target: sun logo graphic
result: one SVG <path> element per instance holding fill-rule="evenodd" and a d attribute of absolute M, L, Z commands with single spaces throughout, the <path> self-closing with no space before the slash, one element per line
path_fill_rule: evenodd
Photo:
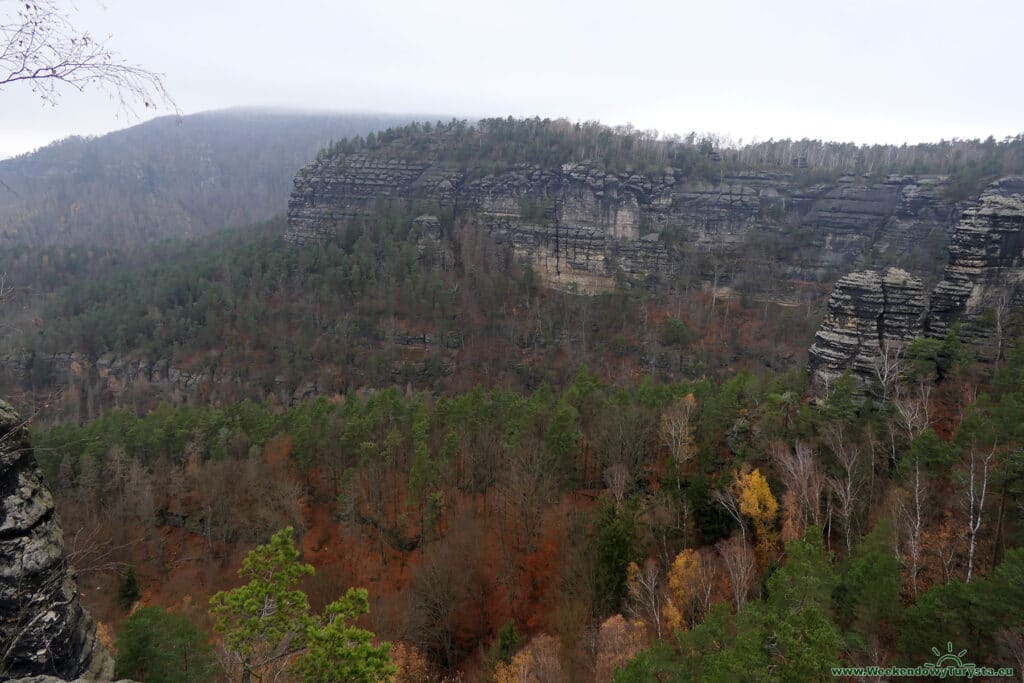
<path fill-rule="evenodd" d="M 947 642 L 946 652 L 942 653 L 938 648 L 934 647 L 931 648 L 932 653 L 938 658 L 934 663 L 928 663 L 924 664 L 925 668 L 932 669 L 945 669 L 949 668 L 968 669 L 977 668 L 974 663 L 963 662 L 962 658 L 967 654 L 967 650 L 963 649 L 954 654 L 953 650 L 953 646 L 951 642 Z"/>

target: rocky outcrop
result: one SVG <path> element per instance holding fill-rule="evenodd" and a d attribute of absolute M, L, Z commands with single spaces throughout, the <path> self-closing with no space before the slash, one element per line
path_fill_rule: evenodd
<path fill-rule="evenodd" d="M 976 205 L 965 210 L 951 237 L 948 263 L 941 280 L 926 299 L 920 280 L 896 269 L 850 273 L 837 281 L 830 299 L 828 313 L 809 352 L 809 364 L 815 384 L 823 389 L 848 368 L 865 384 L 874 376 L 881 349 L 893 342 L 901 345 L 921 335 L 943 338 L 954 325 L 960 324 L 961 336 L 981 357 L 996 358 L 1018 330 L 1013 329 L 1014 315 L 1024 310 L 1024 177 L 999 179 L 984 191 Z"/>
<path fill-rule="evenodd" d="M 976 206 L 965 211 L 951 238 L 949 263 L 941 280 L 932 294 L 927 324 L 928 333 L 933 336 L 943 336 L 953 324 L 960 322 L 962 337 L 990 354 L 997 353 L 1006 336 L 1011 312 L 1024 310 L 1024 178 L 1014 177 L 1000 180 L 987 188 Z"/>
<path fill-rule="evenodd" d="M 347 219 L 367 215 L 383 203 L 395 199 L 409 199 L 413 197 L 429 197 L 442 205 L 453 205 L 456 199 L 455 188 L 462 181 L 462 173 L 433 167 L 429 164 L 408 162 L 400 159 L 383 159 L 362 155 L 351 155 L 345 158 L 321 158 L 301 170 L 295 178 L 294 189 L 289 202 L 289 218 L 292 228 L 286 239 L 299 243 L 315 240 L 332 231 Z"/>
<path fill-rule="evenodd" d="M 444 270 L 450 269 L 455 263 L 454 255 L 448 243 L 444 238 L 444 233 L 441 221 L 436 215 L 424 214 L 413 219 L 410 236 L 414 240 L 421 259 L 429 259 L 437 266 Z"/>
<path fill-rule="evenodd" d="M 80 676 L 95 680 L 111 680 L 115 663 L 97 639 L 95 623 L 80 604 L 75 580 L 66 560 L 62 533 L 54 508 L 53 500 L 35 460 L 24 423 L 9 404 L 0 400 L 0 648 L 0 673 L 5 679 L 41 675 L 72 679 Z"/>
<path fill-rule="evenodd" d="M 861 271 L 850 273 L 836 282 L 828 304 L 828 312 L 809 352 L 809 365 L 815 384 L 826 388 L 848 368 L 865 383 L 875 375 L 880 356 L 888 346 L 904 344 L 921 335 L 926 311 L 923 282 L 900 269 L 890 268 L 883 272 Z"/>
<path fill-rule="evenodd" d="M 180 402 L 201 391 L 222 389 L 229 391 L 245 385 L 245 377 L 212 364 L 212 368 L 183 369 L 173 366 L 168 359 L 149 360 L 107 353 L 93 360 L 85 354 L 76 352 L 62 352 L 53 354 L 28 352 L 0 355 L 0 394 L 33 385 L 40 387 L 55 386 L 66 388 L 81 385 L 89 385 L 116 405 L 136 390 L 144 389 L 155 391 L 173 401 Z"/>
<path fill-rule="evenodd" d="M 446 163 L 388 158 L 386 150 L 374 154 L 324 155 L 298 172 L 289 206 L 289 241 L 300 244 L 319 240 L 352 218 L 371 215 L 387 205 L 427 202 L 455 212 L 528 261 L 550 286 L 596 293 L 614 286 L 616 274 L 671 279 L 681 267 L 707 268 L 707 255 L 738 255 L 755 262 L 782 259 L 781 270 L 794 279 L 827 280 L 874 252 L 894 260 L 944 241 L 954 224 L 957 208 L 943 196 L 947 181 L 938 177 L 893 176 L 883 179 L 848 175 L 833 183 L 799 187 L 787 173 L 748 172 L 722 176 L 713 182 L 691 177 L 679 169 L 666 168 L 656 173 L 611 173 L 594 163 L 568 163 L 554 169 L 526 164 L 481 177 Z"/>

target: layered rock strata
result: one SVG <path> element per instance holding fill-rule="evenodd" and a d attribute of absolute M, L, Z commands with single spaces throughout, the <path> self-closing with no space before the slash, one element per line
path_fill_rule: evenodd
<path fill-rule="evenodd" d="M 891 343 L 904 344 L 923 334 L 941 339 L 955 325 L 960 325 L 961 338 L 983 358 L 998 359 L 1011 339 L 1021 331 L 1014 327 L 1018 315 L 1024 311 L 1024 178 L 1014 177 L 999 180 L 985 189 L 976 205 L 965 210 L 950 239 L 949 261 L 942 279 L 926 298 L 920 280 L 900 270 L 850 272 L 836 283 L 830 298 L 828 313 L 809 352 L 809 364 L 815 384 L 824 389 L 848 368 L 864 385 L 876 375 L 882 350 Z"/>
<path fill-rule="evenodd" d="M 956 207 L 943 196 L 947 181 L 937 177 L 890 176 L 884 179 L 848 176 L 835 183 L 799 186 L 785 173 L 748 172 L 719 178 L 715 183 L 693 178 L 678 169 L 666 168 L 657 173 L 611 173 L 594 163 L 569 163 L 557 168 L 524 165 L 481 177 L 439 162 L 417 162 L 358 154 L 319 158 L 298 172 L 289 205 L 289 241 L 300 244 L 320 240 L 354 217 L 369 216 L 385 206 L 423 201 L 454 211 L 532 264 L 550 286 L 596 292 L 613 287 L 616 274 L 672 279 L 684 254 L 709 256 L 737 255 L 756 262 L 782 258 L 782 273 L 797 280 L 824 280 L 856 263 L 873 250 L 893 258 L 919 252 L 926 244 L 943 243 L 955 221 Z"/>
<path fill-rule="evenodd" d="M 0 676 L 5 679 L 41 675 L 70 679 L 81 677 L 96 680 L 111 680 L 115 663 L 97 639 L 95 623 L 80 604 L 76 583 L 66 560 L 62 533 L 54 508 L 53 500 L 35 460 L 24 423 L 9 404 L 0 400 L 0 648 Z"/>
<path fill-rule="evenodd" d="M 904 345 L 922 334 L 926 309 L 923 282 L 902 269 L 890 268 L 883 272 L 859 271 L 846 275 L 835 284 L 828 305 L 828 312 L 809 352 L 809 365 L 815 384 L 827 388 L 846 370 L 850 369 L 864 382 L 869 381 L 878 371 L 882 355 L 887 348 Z"/>
<path fill-rule="evenodd" d="M 952 236 L 949 249 L 950 258 L 942 279 L 933 291 L 927 323 L 928 334 L 942 337 L 954 323 L 961 323 L 963 338 L 990 353 L 999 353 L 998 348 L 1010 334 L 1009 325 L 1012 312 L 1024 311 L 1024 177 L 1003 178 L 991 185 L 981 196 L 977 205 L 965 211 Z"/>

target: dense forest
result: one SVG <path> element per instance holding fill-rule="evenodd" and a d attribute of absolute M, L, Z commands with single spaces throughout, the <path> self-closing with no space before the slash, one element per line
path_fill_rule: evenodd
<path fill-rule="evenodd" d="M 544 289 L 531 269 L 512 260 L 506 251 L 438 209 L 448 240 L 423 242 L 410 220 L 423 206 L 407 211 L 382 212 L 320 244 L 294 248 L 281 242 L 282 222 L 273 222 L 187 242 L 164 242 L 132 254 L 86 247 L 19 248 L 0 255 L 0 267 L 19 288 L 5 305 L 12 325 L 0 332 L 21 356 L 32 359 L 24 383 L 9 376 L 7 384 L 42 397 L 63 386 L 68 417 L 91 417 L 104 406 L 115 404 L 151 408 L 168 392 L 139 381 L 133 391 L 115 395 L 95 376 L 71 377 L 52 360 L 55 353 L 75 351 L 94 361 L 108 353 L 119 358 L 141 358 L 209 378 L 207 390 L 184 399 L 226 401 L 273 396 L 287 405 L 295 391 L 311 383 L 324 394 L 395 384 L 435 390 L 467 390 L 477 383 L 532 389 L 544 381 L 563 387 L 582 362 L 601 369 L 606 379 L 631 383 L 641 370 L 669 379 L 722 373 L 741 367 L 794 367 L 816 325 L 826 286 L 813 283 L 805 288 L 805 305 L 772 302 L 743 287 L 756 282 L 757 272 L 734 277 L 735 294 L 728 297 L 704 290 L 696 274 L 707 255 L 684 254 L 694 277 L 656 285 L 623 279 L 615 291 L 593 297 Z"/>
<path fill-rule="evenodd" d="M 150 681 L 282 680 L 425 681 L 830 681 L 833 666 L 921 666 L 962 650 L 979 667 L 1024 669 L 1024 344 L 996 362 L 981 362 L 955 326 L 944 338 L 917 339 L 866 387 L 848 373 L 826 389 L 809 387 L 804 355 L 822 315 L 829 283 L 804 282 L 784 299 L 765 296 L 765 274 L 737 254 L 727 293 L 701 280 L 712 256 L 670 243 L 683 266 L 677 278 L 616 278 L 614 290 L 592 295 L 546 289 L 534 271 L 446 207 L 424 203 L 401 207 L 382 203 L 372 215 L 351 219 L 319 244 L 288 245 L 282 218 L 183 239 L 152 240 L 189 230 L 146 233 L 130 243 L 42 239 L 0 251 L 0 387 L 29 419 L 35 455 L 53 492 L 84 602 L 118 656 L 118 676 Z M 673 166 L 709 179 L 738 169 L 781 168 L 809 182 L 842 174 L 944 173 L 957 179 L 952 192 L 968 195 L 997 174 L 1024 170 L 1024 140 L 956 141 L 896 148 L 785 141 L 733 147 L 709 136 L 661 139 L 655 133 L 557 121 L 497 119 L 407 126 L 343 140 L 323 150 L 323 158 L 401 149 L 405 157 L 439 159 L 480 175 L 518 164 L 557 164 L 586 159 L 620 170 Z M 747 247 L 767 255 L 800 244 L 800 233 Z M 441 240 L 418 232 L 416 216 L 437 216 Z"/>
<path fill-rule="evenodd" d="M 115 410 L 94 421 L 37 430 L 35 449 L 60 502 L 69 538 L 87 538 L 114 570 L 96 574 L 98 613 L 113 624 L 125 617 L 115 601 L 128 566 L 147 603 L 173 608 L 209 628 L 202 600 L 225 583 L 241 551 L 287 525 L 299 529 L 299 547 L 318 572 L 301 583 L 316 610 L 338 596 L 337 586 L 365 586 L 374 632 L 419 654 L 411 659 L 440 673 L 458 671 L 473 679 L 531 674 L 546 680 L 638 680 L 745 679 L 744 671 L 772 671 L 771 680 L 825 680 L 830 665 L 915 663 L 931 658 L 929 648 L 952 640 L 986 665 L 1019 666 L 1024 567 L 1019 549 L 1024 485 L 1020 412 L 1024 386 L 1019 354 L 993 377 L 978 376 L 954 338 L 914 345 L 898 397 L 876 402 L 859 400 L 853 381 L 841 382 L 820 406 L 803 401 L 804 376 L 739 374 L 727 380 L 614 387 L 582 367 L 563 391 L 543 385 L 531 393 L 481 388 L 445 397 L 388 390 L 302 403 L 289 411 L 249 401 L 219 409 L 161 407 L 143 416 Z M 944 381 L 926 391 L 938 365 L 943 365 Z"/>

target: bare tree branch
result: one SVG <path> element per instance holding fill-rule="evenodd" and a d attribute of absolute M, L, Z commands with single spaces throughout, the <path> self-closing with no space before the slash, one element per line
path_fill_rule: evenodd
<path fill-rule="evenodd" d="M 99 40 L 74 26 L 64 9 L 60 8 L 55 0 L 25 0 L 8 5 L 18 10 L 0 17 L 0 91 L 11 85 L 25 83 L 47 104 L 55 105 L 64 89 L 80 91 L 98 89 L 107 93 L 125 113 L 135 116 L 135 107 L 140 103 L 146 108 L 167 107 L 179 114 L 177 106 L 165 88 L 161 75 L 125 61 L 107 45 L 107 40 Z"/>

